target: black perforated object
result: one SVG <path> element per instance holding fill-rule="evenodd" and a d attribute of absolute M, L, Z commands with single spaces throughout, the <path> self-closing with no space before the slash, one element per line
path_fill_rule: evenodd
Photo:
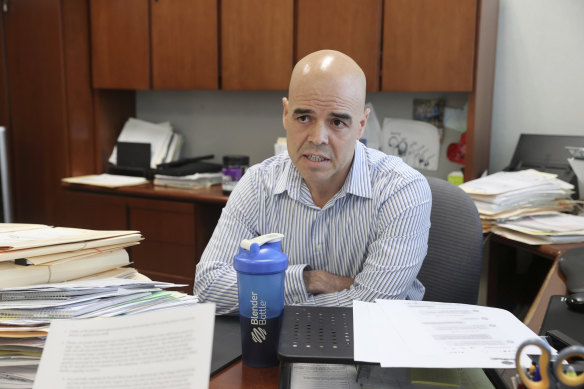
<path fill-rule="evenodd" d="M 354 350 L 353 345 L 353 308 L 329 307 L 311 307 L 285 306 L 278 351 L 280 360 L 284 362 L 336 363 L 353 363 Z"/>

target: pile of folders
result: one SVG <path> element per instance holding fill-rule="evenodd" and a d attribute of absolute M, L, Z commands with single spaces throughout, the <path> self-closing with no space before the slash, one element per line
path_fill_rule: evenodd
<path fill-rule="evenodd" d="M 131 264 L 126 248 L 140 243 L 143 238 L 139 231 L 102 231 L 23 224 L 0 224 L 0 387 L 32 388 L 34 380 L 51 321 L 61 319 L 81 319 L 134 314 L 176 306 L 197 304 L 197 297 L 166 289 L 185 285 L 152 281 L 127 265 Z"/>

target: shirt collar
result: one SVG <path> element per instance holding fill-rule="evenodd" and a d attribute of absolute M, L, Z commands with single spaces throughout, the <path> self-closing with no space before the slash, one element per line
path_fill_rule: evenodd
<path fill-rule="evenodd" d="M 335 197 L 343 196 L 347 193 L 366 198 L 372 198 L 372 193 L 366 147 L 360 142 L 356 140 L 355 154 L 353 162 L 345 183 Z M 287 190 L 290 198 L 298 200 L 301 194 L 301 188 L 305 183 L 290 158 L 286 158 L 282 173 L 276 183 L 274 194 L 280 194 Z"/>

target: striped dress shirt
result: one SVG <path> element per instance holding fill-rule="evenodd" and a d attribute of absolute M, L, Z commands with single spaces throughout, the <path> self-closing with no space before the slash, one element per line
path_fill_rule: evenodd
<path fill-rule="evenodd" d="M 285 305 L 352 306 L 352 300 L 371 301 L 377 298 L 420 300 L 424 294 L 424 286 L 415 278 L 426 255 L 431 207 L 431 193 L 425 177 L 399 159 L 366 147 L 357 141 L 352 166 L 342 188 L 321 209 L 314 204 L 309 190 L 287 153 L 282 153 L 250 168 L 236 186 L 222 212 L 220 219 L 196 269 L 194 292 L 202 302 L 216 302 L 217 315 L 235 311 L 238 307 L 236 272 L 233 267 L 233 259 L 242 240 L 269 233 L 283 233 L 282 249 L 290 258 L 285 280 Z M 348 289 L 340 292 L 313 295 L 307 292 L 303 280 L 304 269 L 323 270 L 338 275 L 354 278 L 354 284 Z"/>

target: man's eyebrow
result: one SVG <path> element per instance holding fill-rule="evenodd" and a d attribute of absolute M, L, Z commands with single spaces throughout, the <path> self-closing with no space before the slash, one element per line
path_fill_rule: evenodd
<path fill-rule="evenodd" d="M 296 115 L 309 114 L 314 114 L 315 112 L 314 110 L 308 109 L 296 108 L 293 113 Z"/>
<path fill-rule="evenodd" d="M 329 116 L 336 118 L 343 119 L 349 122 L 350 124 L 352 121 L 352 116 L 349 114 L 343 113 L 339 113 L 332 112 Z"/>

